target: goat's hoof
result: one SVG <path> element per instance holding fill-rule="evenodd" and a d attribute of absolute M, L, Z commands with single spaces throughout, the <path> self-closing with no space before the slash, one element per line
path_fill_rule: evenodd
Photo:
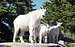
<path fill-rule="evenodd" d="M 23 43 L 25 42 L 20 42 Z"/>
<path fill-rule="evenodd" d="M 21 41 L 21 43 L 24 43 L 24 41 Z"/>
<path fill-rule="evenodd" d="M 41 42 L 38 44 L 43 44 Z"/>
<path fill-rule="evenodd" d="M 14 43 L 17 41 L 13 40 Z"/>

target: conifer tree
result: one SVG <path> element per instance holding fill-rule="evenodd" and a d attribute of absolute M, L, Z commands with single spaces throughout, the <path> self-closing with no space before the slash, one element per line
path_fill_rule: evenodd
<path fill-rule="evenodd" d="M 74 35 L 71 35 L 75 33 L 74 29 L 75 31 L 74 27 L 75 29 L 75 1 L 73 0 L 49 0 L 46 2 L 45 3 L 44 7 L 48 8 L 47 9 L 47 10 L 46 14 L 48 16 L 44 19 L 47 21 L 51 21 L 50 20 L 56 21 L 63 22 L 62 29 L 65 30 L 63 31 L 67 33 L 67 35 L 69 35 L 73 37 L 73 39 L 75 39 Z M 71 33 L 68 33 L 69 32 Z"/>

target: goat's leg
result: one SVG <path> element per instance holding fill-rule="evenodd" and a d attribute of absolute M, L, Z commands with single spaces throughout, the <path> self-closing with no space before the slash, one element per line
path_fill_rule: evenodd
<path fill-rule="evenodd" d="M 45 43 L 47 43 L 47 35 L 43 38 L 45 38 Z"/>
<path fill-rule="evenodd" d="M 33 34 L 34 36 L 34 40 L 36 44 L 38 40 L 38 35 L 39 37 L 38 33 L 39 35 L 38 28 L 34 28 Z"/>
<path fill-rule="evenodd" d="M 30 27 L 29 32 L 30 33 L 29 37 L 29 41 L 32 43 L 34 43 L 33 38 L 34 37 L 33 34 L 33 29 L 34 28 Z"/>
<path fill-rule="evenodd" d="M 13 42 L 16 42 L 16 38 L 19 28 L 13 28 L 15 29 L 13 38 Z"/>
<path fill-rule="evenodd" d="M 20 35 L 20 39 L 23 44 L 24 42 L 23 38 L 24 34 L 24 31 L 21 31 Z"/>
<path fill-rule="evenodd" d="M 37 43 L 37 35 L 35 34 L 33 38 L 34 38 L 35 43 Z"/>
<path fill-rule="evenodd" d="M 42 35 L 40 33 L 39 38 L 39 43 L 42 43 Z"/>

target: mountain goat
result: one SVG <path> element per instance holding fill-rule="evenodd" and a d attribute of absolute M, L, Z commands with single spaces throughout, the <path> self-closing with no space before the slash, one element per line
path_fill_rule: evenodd
<path fill-rule="evenodd" d="M 40 25 L 40 20 L 43 19 L 43 15 L 45 15 L 46 9 L 38 9 L 40 10 L 36 10 L 28 13 L 29 14 L 24 15 L 20 15 L 15 19 L 13 23 L 14 23 L 14 33 L 13 42 L 15 42 L 15 39 L 18 32 L 20 29 L 21 34 L 20 35 L 20 39 L 22 43 L 24 43 L 23 39 L 24 31 L 29 31 L 30 34 L 29 37 L 30 42 L 33 43 L 35 41 L 36 41 L 36 36 L 37 38 L 36 33 L 40 31 L 37 31 Z M 33 40 L 34 38 L 34 41 Z"/>

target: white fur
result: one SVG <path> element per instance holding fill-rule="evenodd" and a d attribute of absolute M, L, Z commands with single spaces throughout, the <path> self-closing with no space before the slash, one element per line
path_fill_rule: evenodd
<path fill-rule="evenodd" d="M 59 39 L 58 44 L 61 44 L 58 46 L 64 47 L 68 47 L 64 44 L 66 43 L 62 40 L 60 40 Z"/>
<path fill-rule="evenodd" d="M 33 42 L 33 38 L 34 36 L 34 40 L 35 40 L 37 36 L 36 35 L 37 31 L 35 30 L 38 29 L 40 25 L 40 19 L 44 18 L 43 17 L 44 14 L 45 16 L 45 11 L 47 10 L 44 9 L 38 9 L 40 10 L 36 10 L 28 13 L 29 14 L 24 15 L 20 15 L 15 19 L 13 23 L 14 23 L 14 33 L 13 42 L 15 42 L 15 39 L 17 34 L 20 28 L 21 33 L 20 38 L 21 42 L 24 43 L 23 39 L 24 31 L 29 31 L 30 34 L 29 39 L 32 44 Z M 38 32 L 39 32 L 39 31 L 38 30 Z"/>
<path fill-rule="evenodd" d="M 65 41 L 60 40 L 59 39 L 58 44 L 65 45 L 64 42 Z"/>
<path fill-rule="evenodd" d="M 48 32 L 50 32 L 52 29 L 57 28 L 60 26 L 61 26 L 62 23 L 57 22 L 57 25 L 55 26 L 51 26 L 51 27 L 47 24 L 48 25 L 41 24 L 41 26 L 39 27 L 41 27 L 39 35 L 39 43 L 43 43 L 41 42 L 42 38 L 42 37 L 46 36 Z"/>

